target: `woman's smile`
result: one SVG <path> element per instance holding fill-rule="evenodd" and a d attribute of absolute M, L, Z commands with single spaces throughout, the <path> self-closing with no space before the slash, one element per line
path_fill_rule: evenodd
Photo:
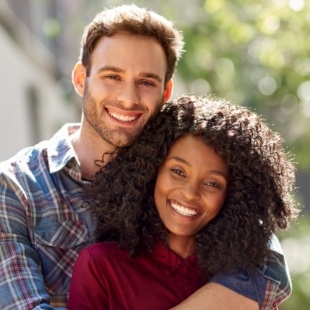
<path fill-rule="evenodd" d="M 195 244 L 195 234 L 207 225 L 220 211 L 226 197 L 228 182 L 228 167 L 223 158 L 219 155 L 198 136 L 187 135 L 179 138 L 171 148 L 166 158 L 163 162 L 159 170 L 154 192 L 155 204 L 161 219 L 169 232 L 169 245 L 171 249 L 178 253 L 182 253 L 182 247 L 188 247 L 189 243 Z"/>

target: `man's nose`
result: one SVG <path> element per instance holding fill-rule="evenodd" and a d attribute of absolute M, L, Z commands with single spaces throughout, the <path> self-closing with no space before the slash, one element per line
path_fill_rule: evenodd
<path fill-rule="evenodd" d="M 122 85 L 117 96 L 117 100 L 121 102 L 125 106 L 123 107 L 131 108 L 133 105 L 138 104 L 139 104 L 140 100 L 140 98 L 138 90 L 138 86 L 133 82 L 127 82 Z"/>

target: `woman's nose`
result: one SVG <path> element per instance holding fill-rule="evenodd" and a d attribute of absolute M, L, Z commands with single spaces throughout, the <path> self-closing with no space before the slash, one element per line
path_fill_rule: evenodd
<path fill-rule="evenodd" d="M 185 183 L 183 187 L 183 194 L 186 199 L 190 201 L 191 200 L 195 200 L 199 199 L 200 195 L 199 186 L 200 185 L 193 181 L 189 181 Z"/>

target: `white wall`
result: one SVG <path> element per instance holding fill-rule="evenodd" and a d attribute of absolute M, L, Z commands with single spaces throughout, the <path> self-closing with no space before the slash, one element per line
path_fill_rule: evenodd
<path fill-rule="evenodd" d="M 76 120 L 72 106 L 65 104 L 60 88 L 48 70 L 30 57 L 26 53 L 8 34 L 5 30 L 0 27 L 0 95 L 0 161 L 6 159 L 14 154 L 23 147 L 31 145 L 39 140 L 49 138 L 64 122 Z M 29 88 L 33 88 L 37 94 L 38 104 L 37 111 L 38 115 L 37 122 L 38 127 L 36 127 L 31 114 L 31 98 L 29 98 Z M 34 46 L 33 51 L 37 51 Z M 49 61 L 48 56 L 45 60 Z"/>

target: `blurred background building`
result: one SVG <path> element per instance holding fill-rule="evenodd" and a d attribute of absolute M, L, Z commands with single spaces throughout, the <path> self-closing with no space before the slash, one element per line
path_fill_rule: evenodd
<path fill-rule="evenodd" d="M 310 193 L 310 46 L 308 38 L 310 31 L 310 0 L 262 0 L 258 1 L 218 0 L 195 0 L 189 1 L 167 0 L 138 0 L 134 1 L 112 0 L 0 0 L 0 61 L 1 75 L 0 92 L 2 96 L 0 103 L 0 160 L 5 160 L 22 148 L 49 138 L 66 122 L 78 122 L 81 114 L 81 99 L 75 94 L 71 82 L 71 72 L 79 54 L 80 40 L 84 28 L 102 8 L 131 2 L 152 9 L 174 21 L 177 27 L 183 31 L 186 44 L 185 48 L 186 52 L 177 69 L 173 98 L 190 91 L 196 94 L 211 93 L 228 98 L 237 103 L 251 107 L 264 117 L 284 138 L 288 147 L 295 156 L 298 170 L 297 175 L 298 194 L 296 198 L 304 206 L 297 224 L 293 226 L 291 230 L 280 235 L 293 277 L 294 295 L 281 306 L 281 310 L 290 309 L 310 309 L 310 221 L 309 217 Z"/>
<path fill-rule="evenodd" d="M 1 102 L 0 127 L 0 160 L 6 159 L 22 148 L 36 143 L 42 139 L 49 138 L 56 129 L 67 120 L 77 120 L 74 107 L 66 102 L 64 91 L 59 79 L 60 75 L 56 49 L 45 44 L 43 31 L 33 31 L 47 19 L 50 9 L 46 4 L 35 14 L 36 3 L 27 1 L 9 1 L 10 6 L 5 2 L 0 2 L 0 42 L 1 50 L 0 65 L 2 74 L 0 88 L 2 98 Z"/>

